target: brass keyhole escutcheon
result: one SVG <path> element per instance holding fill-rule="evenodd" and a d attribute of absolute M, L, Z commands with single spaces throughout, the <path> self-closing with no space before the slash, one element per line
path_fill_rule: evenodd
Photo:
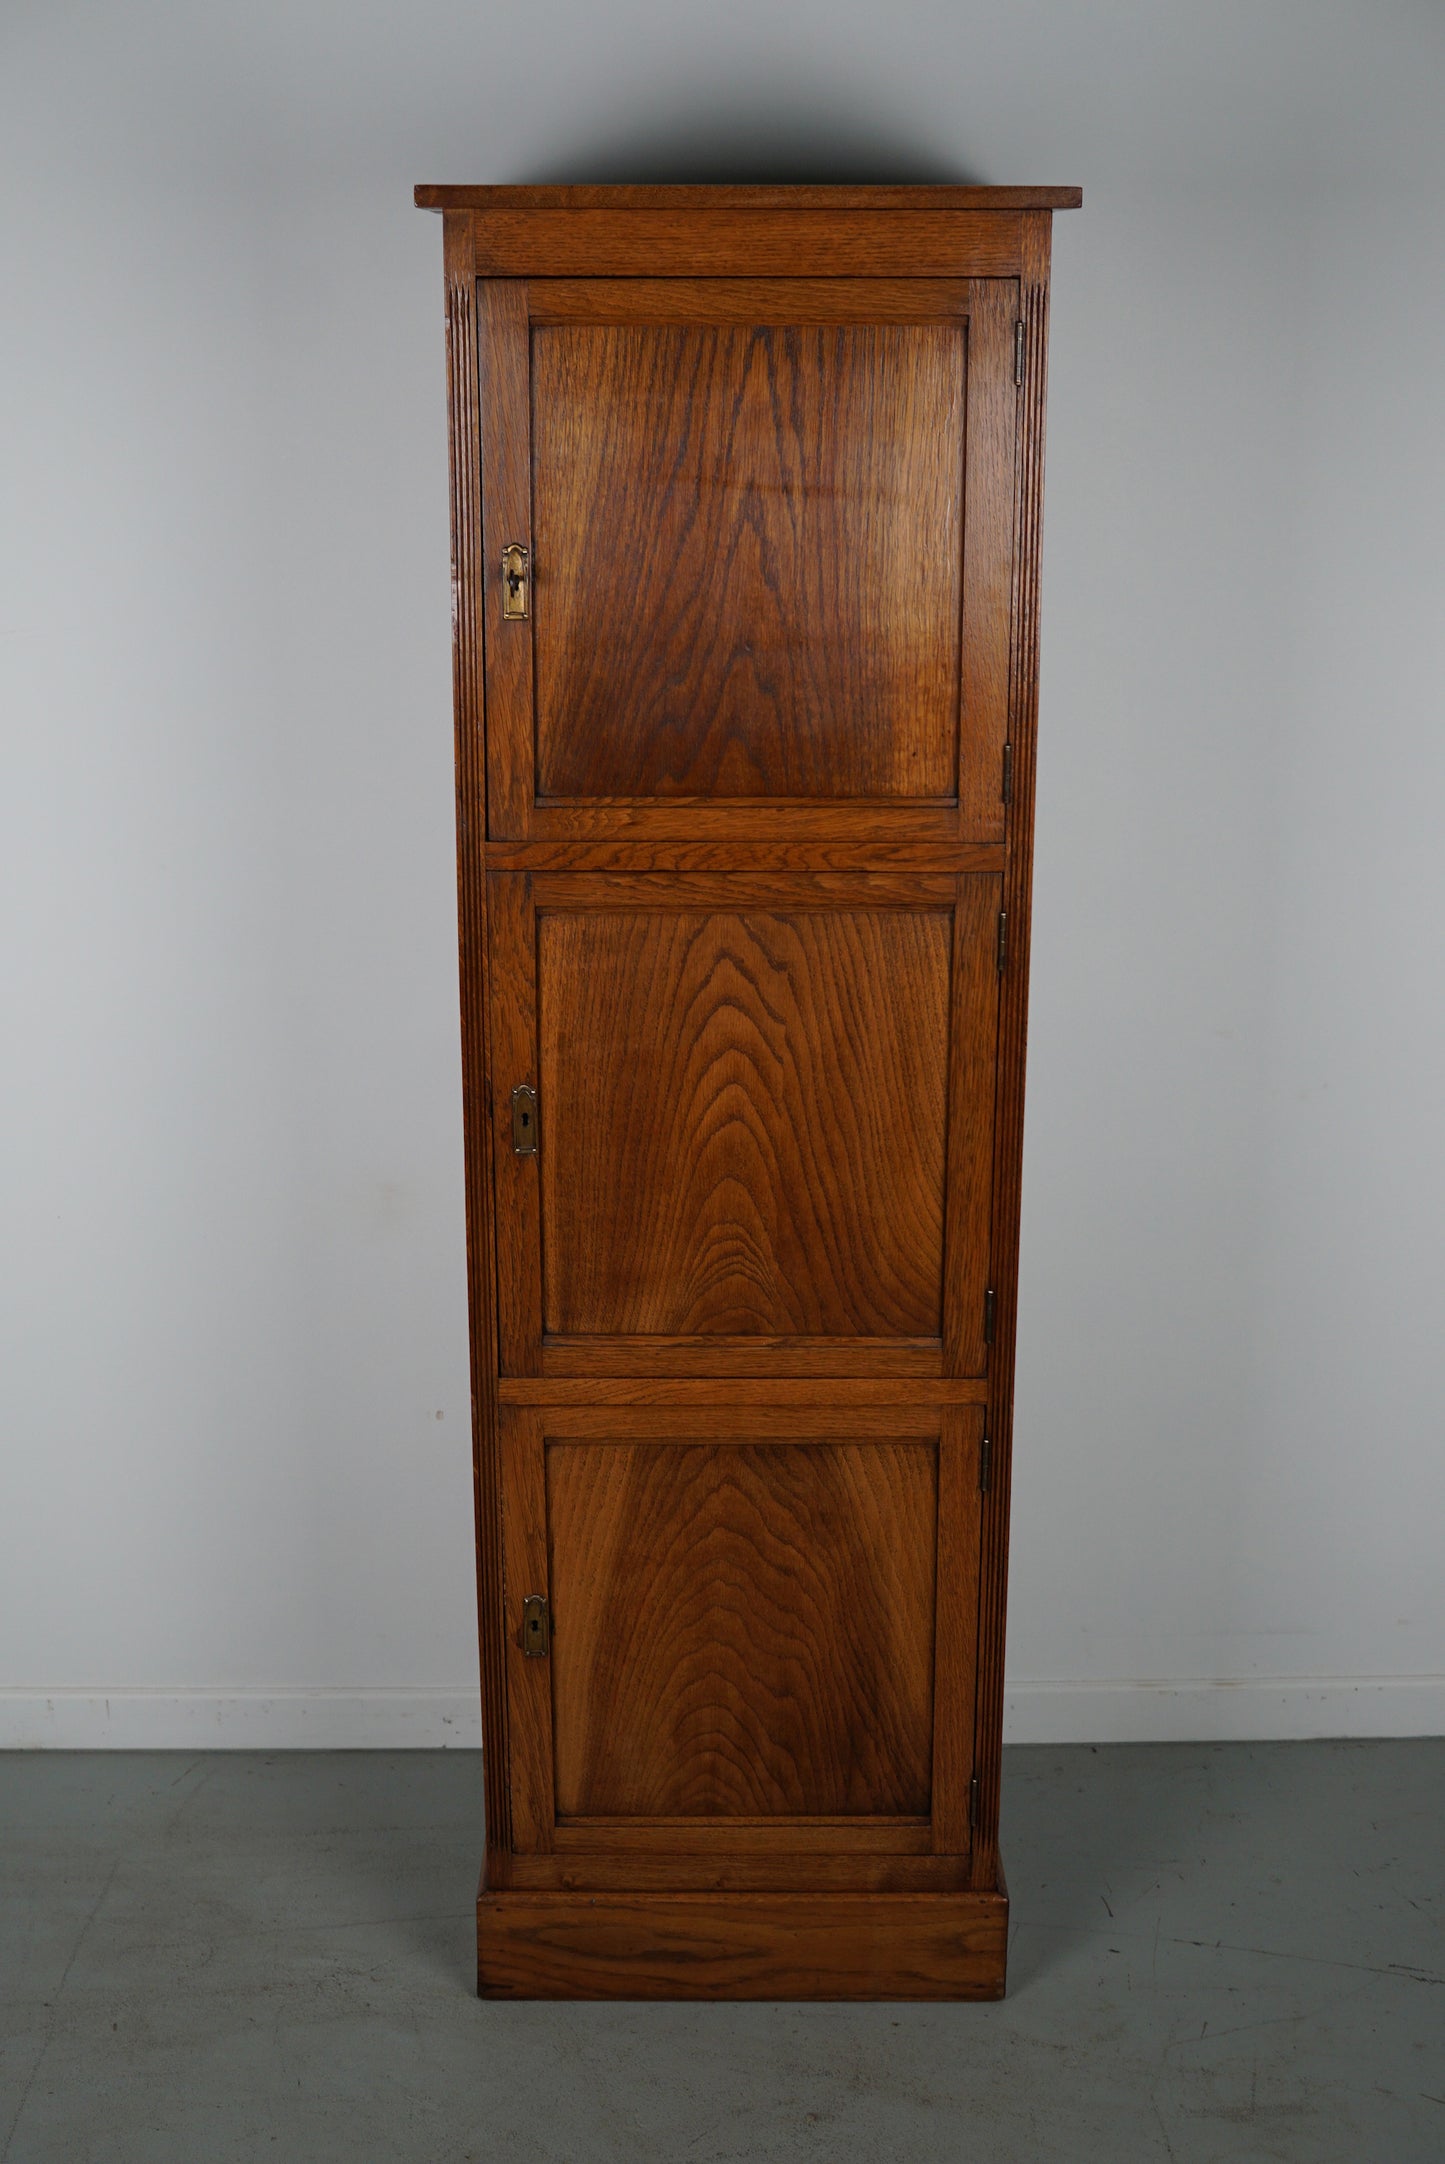
<path fill-rule="evenodd" d="M 518 1156 L 535 1154 L 537 1145 L 537 1108 L 535 1091 L 526 1084 L 515 1087 L 511 1096 L 513 1150 Z"/>
<path fill-rule="evenodd" d="M 512 620 L 526 619 L 528 615 L 528 583 L 529 553 L 523 545 L 513 543 L 507 546 L 502 553 L 501 563 L 503 582 L 503 618 Z"/>
<path fill-rule="evenodd" d="M 548 1655 L 550 1634 L 547 1602 L 545 1596 L 533 1595 L 524 1598 L 522 1638 L 524 1655 L 539 1658 Z"/>

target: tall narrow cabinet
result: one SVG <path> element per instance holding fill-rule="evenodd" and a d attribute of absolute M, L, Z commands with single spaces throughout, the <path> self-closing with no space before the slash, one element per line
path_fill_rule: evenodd
<path fill-rule="evenodd" d="M 416 200 L 445 219 L 465 1133 L 486 1818 L 478 1988 L 495 1996 L 996 1997 L 1004 1991 L 1007 1903 L 997 1840 L 1033 789 L 1046 325 L 1051 214 L 1080 200 L 1073 189 L 421 187 Z"/>

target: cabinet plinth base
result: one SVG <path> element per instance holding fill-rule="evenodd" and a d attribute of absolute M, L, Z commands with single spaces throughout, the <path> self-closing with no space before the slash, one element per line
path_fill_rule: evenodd
<path fill-rule="evenodd" d="M 484 1893 L 478 1900 L 478 1991 L 487 1998 L 986 2000 L 1004 1996 L 1008 1900 L 1002 1891 L 950 1893 Z"/>

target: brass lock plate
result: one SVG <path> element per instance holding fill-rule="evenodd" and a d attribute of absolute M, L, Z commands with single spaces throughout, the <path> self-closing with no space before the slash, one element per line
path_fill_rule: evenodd
<path fill-rule="evenodd" d="M 529 552 L 522 544 L 510 544 L 503 550 L 501 559 L 502 581 L 502 612 L 504 619 L 513 620 L 527 619 L 528 614 Z"/>
<path fill-rule="evenodd" d="M 522 1645 L 525 1656 L 537 1658 L 545 1657 L 549 1652 L 550 1632 L 548 1605 L 545 1596 L 533 1595 L 525 1598 L 523 1602 Z"/>
<path fill-rule="evenodd" d="M 535 1091 L 526 1084 L 515 1087 L 511 1094 L 512 1142 L 514 1153 L 520 1156 L 535 1154 L 537 1145 L 537 1104 Z"/>

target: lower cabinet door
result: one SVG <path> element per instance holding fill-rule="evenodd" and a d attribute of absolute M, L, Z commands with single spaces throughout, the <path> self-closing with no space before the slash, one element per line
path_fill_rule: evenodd
<path fill-rule="evenodd" d="M 508 1709 L 514 1884 L 538 1886 L 931 1887 L 965 1882 L 969 1842 L 977 1617 L 981 1405 L 691 1404 L 684 1406 L 506 1406 L 502 1414 Z"/>

